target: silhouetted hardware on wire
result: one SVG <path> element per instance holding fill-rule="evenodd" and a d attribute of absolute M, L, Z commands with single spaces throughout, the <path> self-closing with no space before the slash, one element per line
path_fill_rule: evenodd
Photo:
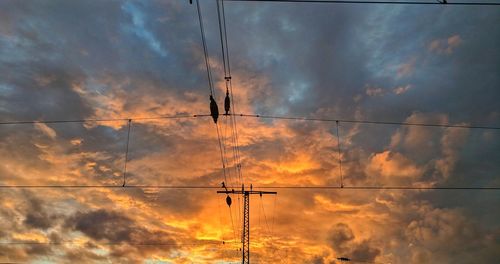
<path fill-rule="evenodd" d="M 229 90 L 226 90 L 226 95 L 224 103 L 225 115 L 229 115 L 230 107 L 230 103 Z"/>
<path fill-rule="evenodd" d="M 210 112 L 211 116 L 213 119 L 214 123 L 217 123 L 217 120 L 219 116 L 219 113 L 218 106 L 212 95 L 210 95 Z"/>
<path fill-rule="evenodd" d="M 233 189 L 229 191 L 223 181 L 222 186 L 225 190 L 223 191 L 217 191 L 217 193 L 221 194 L 227 194 L 226 202 L 230 208 L 232 202 L 229 194 L 243 195 L 244 199 L 243 218 L 242 242 L 242 264 L 250 263 L 250 221 L 249 223 L 250 218 L 249 213 L 250 215 L 250 208 L 249 201 L 250 195 L 254 195 L 257 194 L 261 196 L 265 194 L 272 194 L 276 196 L 277 192 L 269 191 L 254 191 L 252 185 L 250 185 L 250 190 L 246 190 L 243 184 L 241 190 L 235 190 Z"/>

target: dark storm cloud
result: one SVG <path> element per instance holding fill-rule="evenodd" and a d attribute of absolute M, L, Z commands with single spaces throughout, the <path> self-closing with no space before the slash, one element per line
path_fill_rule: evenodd
<path fill-rule="evenodd" d="M 356 10 L 343 7 L 335 7 L 312 5 L 253 5 L 251 6 L 235 6 L 236 13 L 228 15 L 228 19 L 234 21 L 236 17 L 246 16 L 240 23 L 230 23 L 229 28 L 230 42 L 234 50 L 242 47 L 241 51 L 234 51 L 238 68 L 245 67 L 244 61 L 248 58 L 252 59 L 257 68 L 248 70 L 257 72 L 271 79 L 271 86 L 266 89 L 272 89 L 274 104 L 263 105 L 258 101 L 265 98 L 257 98 L 254 102 L 257 112 L 279 112 L 306 113 L 313 112 L 321 105 L 328 102 L 329 107 L 339 102 L 341 95 L 340 91 L 346 91 L 356 89 L 356 84 L 364 74 L 362 67 L 354 67 L 357 61 L 361 65 L 359 52 L 352 52 L 348 49 L 354 32 L 352 28 L 356 20 L 362 17 L 366 9 Z M 331 82 L 332 78 L 336 80 L 334 87 Z M 243 63 L 238 66 L 238 58 Z M 358 83 L 358 87 L 365 84 Z M 350 77 L 357 76 L 355 80 Z M 337 52 L 344 49 L 343 53 Z M 333 99 L 330 95 L 337 96 Z M 280 16 L 275 15 L 280 12 Z"/>
<path fill-rule="evenodd" d="M 352 229 L 350 229 L 348 225 L 343 223 L 339 223 L 334 226 L 330 232 L 329 237 L 329 239 L 331 247 L 338 251 L 345 251 L 347 244 L 355 238 Z"/>
<path fill-rule="evenodd" d="M 354 256 L 356 259 L 366 261 L 374 261 L 374 259 L 382 252 L 377 248 L 373 248 L 368 241 L 363 241 L 354 248 L 349 254 L 350 256 Z"/>
<path fill-rule="evenodd" d="M 376 248 L 371 245 L 369 241 L 364 240 L 360 242 L 355 242 L 355 236 L 352 229 L 348 225 L 344 223 L 339 223 L 333 226 L 328 235 L 328 239 L 330 246 L 334 249 L 338 256 L 350 256 L 351 259 L 358 261 L 363 261 L 368 262 L 372 261 L 381 253 L 380 249 Z"/>
<path fill-rule="evenodd" d="M 66 219 L 64 226 L 73 230 L 82 232 L 89 237 L 96 240 L 106 240 L 112 243 L 126 242 L 133 243 L 142 243 L 146 244 L 151 243 L 167 242 L 172 243 L 174 242 L 167 233 L 160 231 L 153 232 L 139 225 L 132 219 L 120 213 L 103 209 L 83 213 L 79 212 Z"/>
<path fill-rule="evenodd" d="M 103 209 L 87 213 L 78 213 L 66 221 L 66 226 L 67 226 L 83 233 L 92 238 L 97 240 L 106 239 L 112 242 L 117 242 L 130 241 L 134 226 L 133 227 L 134 222 L 130 219 L 117 213 L 111 212 L 110 212 Z"/>
<path fill-rule="evenodd" d="M 403 119 L 414 111 L 437 112 L 451 112 L 455 120 L 469 120 L 484 117 L 475 109 L 465 112 L 460 110 L 474 102 L 485 101 L 489 103 L 482 110 L 485 115 L 498 109 L 490 100 L 499 96 L 494 84 L 499 82 L 494 66 L 500 52 L 492 47 L 498 44 L 498 32 L 491 27 L 498 22 L 498 10 L 485 11 L 456 8 L 444 10 L 437 8 L 413 8 L 388 6 L 371 8 L 356 6 L 301 5 L 297 4 L 281 5 L 237 5 L 232 3 L 235 14 L 228 15 L 231 20 L 229 35 L 235 57 L 253 58 L 258 69 L 252 69 L 272 79 L 272 87 L 276 104 L 269 108 L 262 108 L 258 100 L 254 102 L 258 111 L 273 112 L 283 108 L 299 114 L 308 114 L 322 107 L 335 107 L 335 116 L 352 117 L 357 105 L 362 106 L 362 112 L 373 118 Z M 436 55 L 428 50 L 428 45 L 436 39 L 448 38 L 457 35 L 464 40 L 450 55 Z M 380 98 L 366 98 L 357 103 L 352 99 L 357 95 L 365 95 L 366 85 L 379 86 L 388 91 L 401 86 L 412 85 L 408 92 L 400 95 L 389 94 Z M 389 70 L 406 63 L 416 64 L 407 78 L 398 79 L 396 71 Z M 473 97 L 472 101 L 450 100 L 450 96 Z M 464 23 L 459 17 L 469 17 L 471 21 Z M 472 65 L 472 67 L 458 67 L 452 65 Z M 423 12 L 426 19 L 417 19 Z M 473 87 L 481 86 L 481 93 Z M 246 15 L 247 19 L 235 19 Z M 477 41 L 489 38 L 487 42 Z M 449 20 L 457 23 L 448 24 Z"/>
<path fill-rule="evenodd" d="M 30 227 L 42 229 L 47 229 L 55 225 L 55 223 L 58 218 L 56 215 L 52 215 L 46 211 L 48 209 L 43 206 L 42 201 L 33 198 L 29 200 L 29 206 L 27 210 L 27 214 L 25 219 L 23 223 Z"/>
<path fill-rule="evenodd" d="M 112 243 L 118 243 L 109 247 L 109 256 L 115 259 L 123 261 L 149 256 L 153 252 L 160 250 L 167 252 L 177 247 L 177 243 L 171 235 L 165 231 L 155 230 L 150 230 L 123 214 L 114 211 L 110 211 L 102 209 L 86 212 L 78 212 L 65 220 L 65 227 L 70 230 L 79 231 L 96 242 L 97 246 L 102 240 Z M 91 258 L 97 258 L 90 252 L 86 252 L 77 251 L 70 252 L 68 257 L 73 258 L 84 253 Z M 87 246 L 92 247 L 92 242 Z"/>
<path fill-rule="evenodd" d="M 79 263 L 85 263 L 101 261 L 104 262 L 107 260 L 107 257 L 95 253 L 88 250 L 75 249 L 73 250 L 67 250 L 64 256 L 67 260 L 67 261 Z"/>
<path fill-rule="evenodd" d="M 53 254 L 53 249 L 52 251 L 51 245 L 29 245 L 26 249 L 26 253 L 31 256 L 33 255 L 37 255 L 46 256 L 52 254 Z"/>
<path fill-rule="evenodd" d="M 1 3 L 1 16 L 10 23 L 2 24 L 5 29 L 0 40 L 0 70 L 4 73 L 1 83 L 2 94 L 0 98 L 5 119 L 50 119 L 73 119 L 85 117 L 92 113 L 89 107 L 72 88 L 72 85 L 83 83 L 88 78 L 110 75 L 119 79 L 126 78 L 142 79 L 154 83 L 156 87 L 173 89 L 187 87 L 192 88 L 198 81 L 192 75 L 192 69 L 197 67 L 198 62 L 193 55 L 193 50 L 199 46 L 195 20 L 188 18 L 195 15 L 192 11 L 182 8 L 175 2 L 159 3 L 160 9 L 153 2 L 149 3 L 110 1 L 106 2 L 96 1 L 75 2 L 59 1 L 38 1 L 28 5 L 21 5 L 6 1 Z M 159 56 L 151 48 L 151 41 L 161 42 L 168 56 Z M 176 17 L 189 23 L 167 23 Z M 136 85 L 126 89 L 137 89 Z M 151 35 L 147 38 L 143 37 L 146 33 Z"/>

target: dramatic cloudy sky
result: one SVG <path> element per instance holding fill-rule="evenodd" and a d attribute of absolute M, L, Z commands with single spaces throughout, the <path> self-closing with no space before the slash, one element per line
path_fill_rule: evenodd
<path fill-rule="evenodd" d="M 308 117 L 500 126 L 500 7 L 351 5 L 225 2 L 236 112 Z M 208 86 L 195 5 L 179 0 L 145 1 L 7 1 L 0 1 L 0 121 L 147 117 L 208 113 Z M 372 263 L 497 263 L 500 259 L 500 191 L 463 190 L 428 191 L 374 190 L 279 190 L 276 197 L 251 198 L 251 260 L 256 263 L 334 263 L 341 256 Z M 152 188 L 43 188 L 1 188 L 0 193 L 0 262 L 31 263 L 226 263 L 239 260 L 240 217 L 237 196 L 230 210 L 216 190 L 176 190 Z M 340 123 L 344 185 L 349 186 L 500 186 L 500 132 L 495 130 L 418 127 Z M 121 185 L 128 123 L 120 122 L 0 125 L 0 185 Z M 243 180 L 256 186 L 307 186 L 340 184 L 335 123 L 247 118 L 237 117 Z M 127 184 L 132 185 L 186 185 L 219 186 L 223 178 L 216 129 L 209 117 L 132 121 Z M 200 0 L 219 106 L 225 93 L 215 1 Z M 228 153 L 228 185 L 237 185 L 228 118 L 221 117 L 219 123 Z"/>

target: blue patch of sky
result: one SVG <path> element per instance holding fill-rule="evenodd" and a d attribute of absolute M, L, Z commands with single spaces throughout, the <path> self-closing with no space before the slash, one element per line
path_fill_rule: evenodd
<path fill-rule="evenodd" d="M 308 90 L 309 86 L 306 82 L 302 81 L 292 81 L 290 84 L 288 89 L 289 91 L 288 101 L 292 103 L 295 103 L 304 99 L 304 95 L 307 90 Z"/>
<path fill-rule="evenodd" d="M 150 49 L 151 49 L 163 57 L 167 56 L 167 51 L 165 51 L 160 42 L 153 34 L 153 33 L 146 28 L 145 21 L 146 15 L 140 10 L 130 2 L 127 2 L 121 6 L 125 13 L 129 14 L 132 18 L 132 25 L 125 25 L 123 29 L 127 32 L 131 32 L 141 39 L 145 41 L 148 45 Z"/>
<path fill-rule="evenodd" d="M 404 8 L 394 8 L 391 12 L 387 12 L 387 10 L 378 8 L 380 9 L 375 9 L 367 17 L 365 23 L 358 27 L 356 31 L 358 38 L 360 38 L 360 43 L 363 43 L 364 48 L 369 50 L 371 55 L 366 64 L 367 69 L 376 77 L 387 77 L 395 75 L 393 71 L 388 71 L 388 66 L 395 65 L 402 63 L 402 59 L 397 50 L 388 51 L 387 48 L 388 41 L 390 41 L 396 23 L 403 23 L 396 20 Z"/>
<path fill-rule="evenodd" d="M 10 62 L 15 62 L 26 61 L 30 59 L 31 57 L 27 50 L 33 46 L 30 42 L 17 36 L 9 36 L 11 37 L 0 38 L 0 61 L 9 63 Z"/>
<path fill-rule="evenodd" d="M 14 91 L 14 88 L 10 85 L 2 83 L 0 83 L 0 94 L 6 96 L 10 94 Z"/>

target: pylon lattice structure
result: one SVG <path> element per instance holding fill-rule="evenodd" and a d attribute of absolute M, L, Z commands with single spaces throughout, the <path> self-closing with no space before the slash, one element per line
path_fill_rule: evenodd
<path fill-rule="evenodd" d="M 242 264 L 250 264 L 250 195 L 258 194 L 261 196 L 265 194 L 272 194 L 276 195 L 278 192 L 264 191 L 254 191 L 251 186 L 249 191 L 245 189 L 243 185 L 241 190 L 235 190 L 233 189 L 228 191 L 227 187 L 225 191 L 217 191 L 217 193 L 228 194 L 226 195 L 233 194 L 239 194 L 243 195 L 244 200 L 242 234 Z M 228 203 L 229 207 L 231 205 Z"/>
<path fill-rule="evenodd" d="M 249 197 L 249 193 L 245 191 L 244 198 L 244 213 L 243 222 L 242 243 L 243 250 L 242 257 L 242 263 L 249 263 L 250 255 L 250 224 L 249 217 L 250 219 Z"/>

